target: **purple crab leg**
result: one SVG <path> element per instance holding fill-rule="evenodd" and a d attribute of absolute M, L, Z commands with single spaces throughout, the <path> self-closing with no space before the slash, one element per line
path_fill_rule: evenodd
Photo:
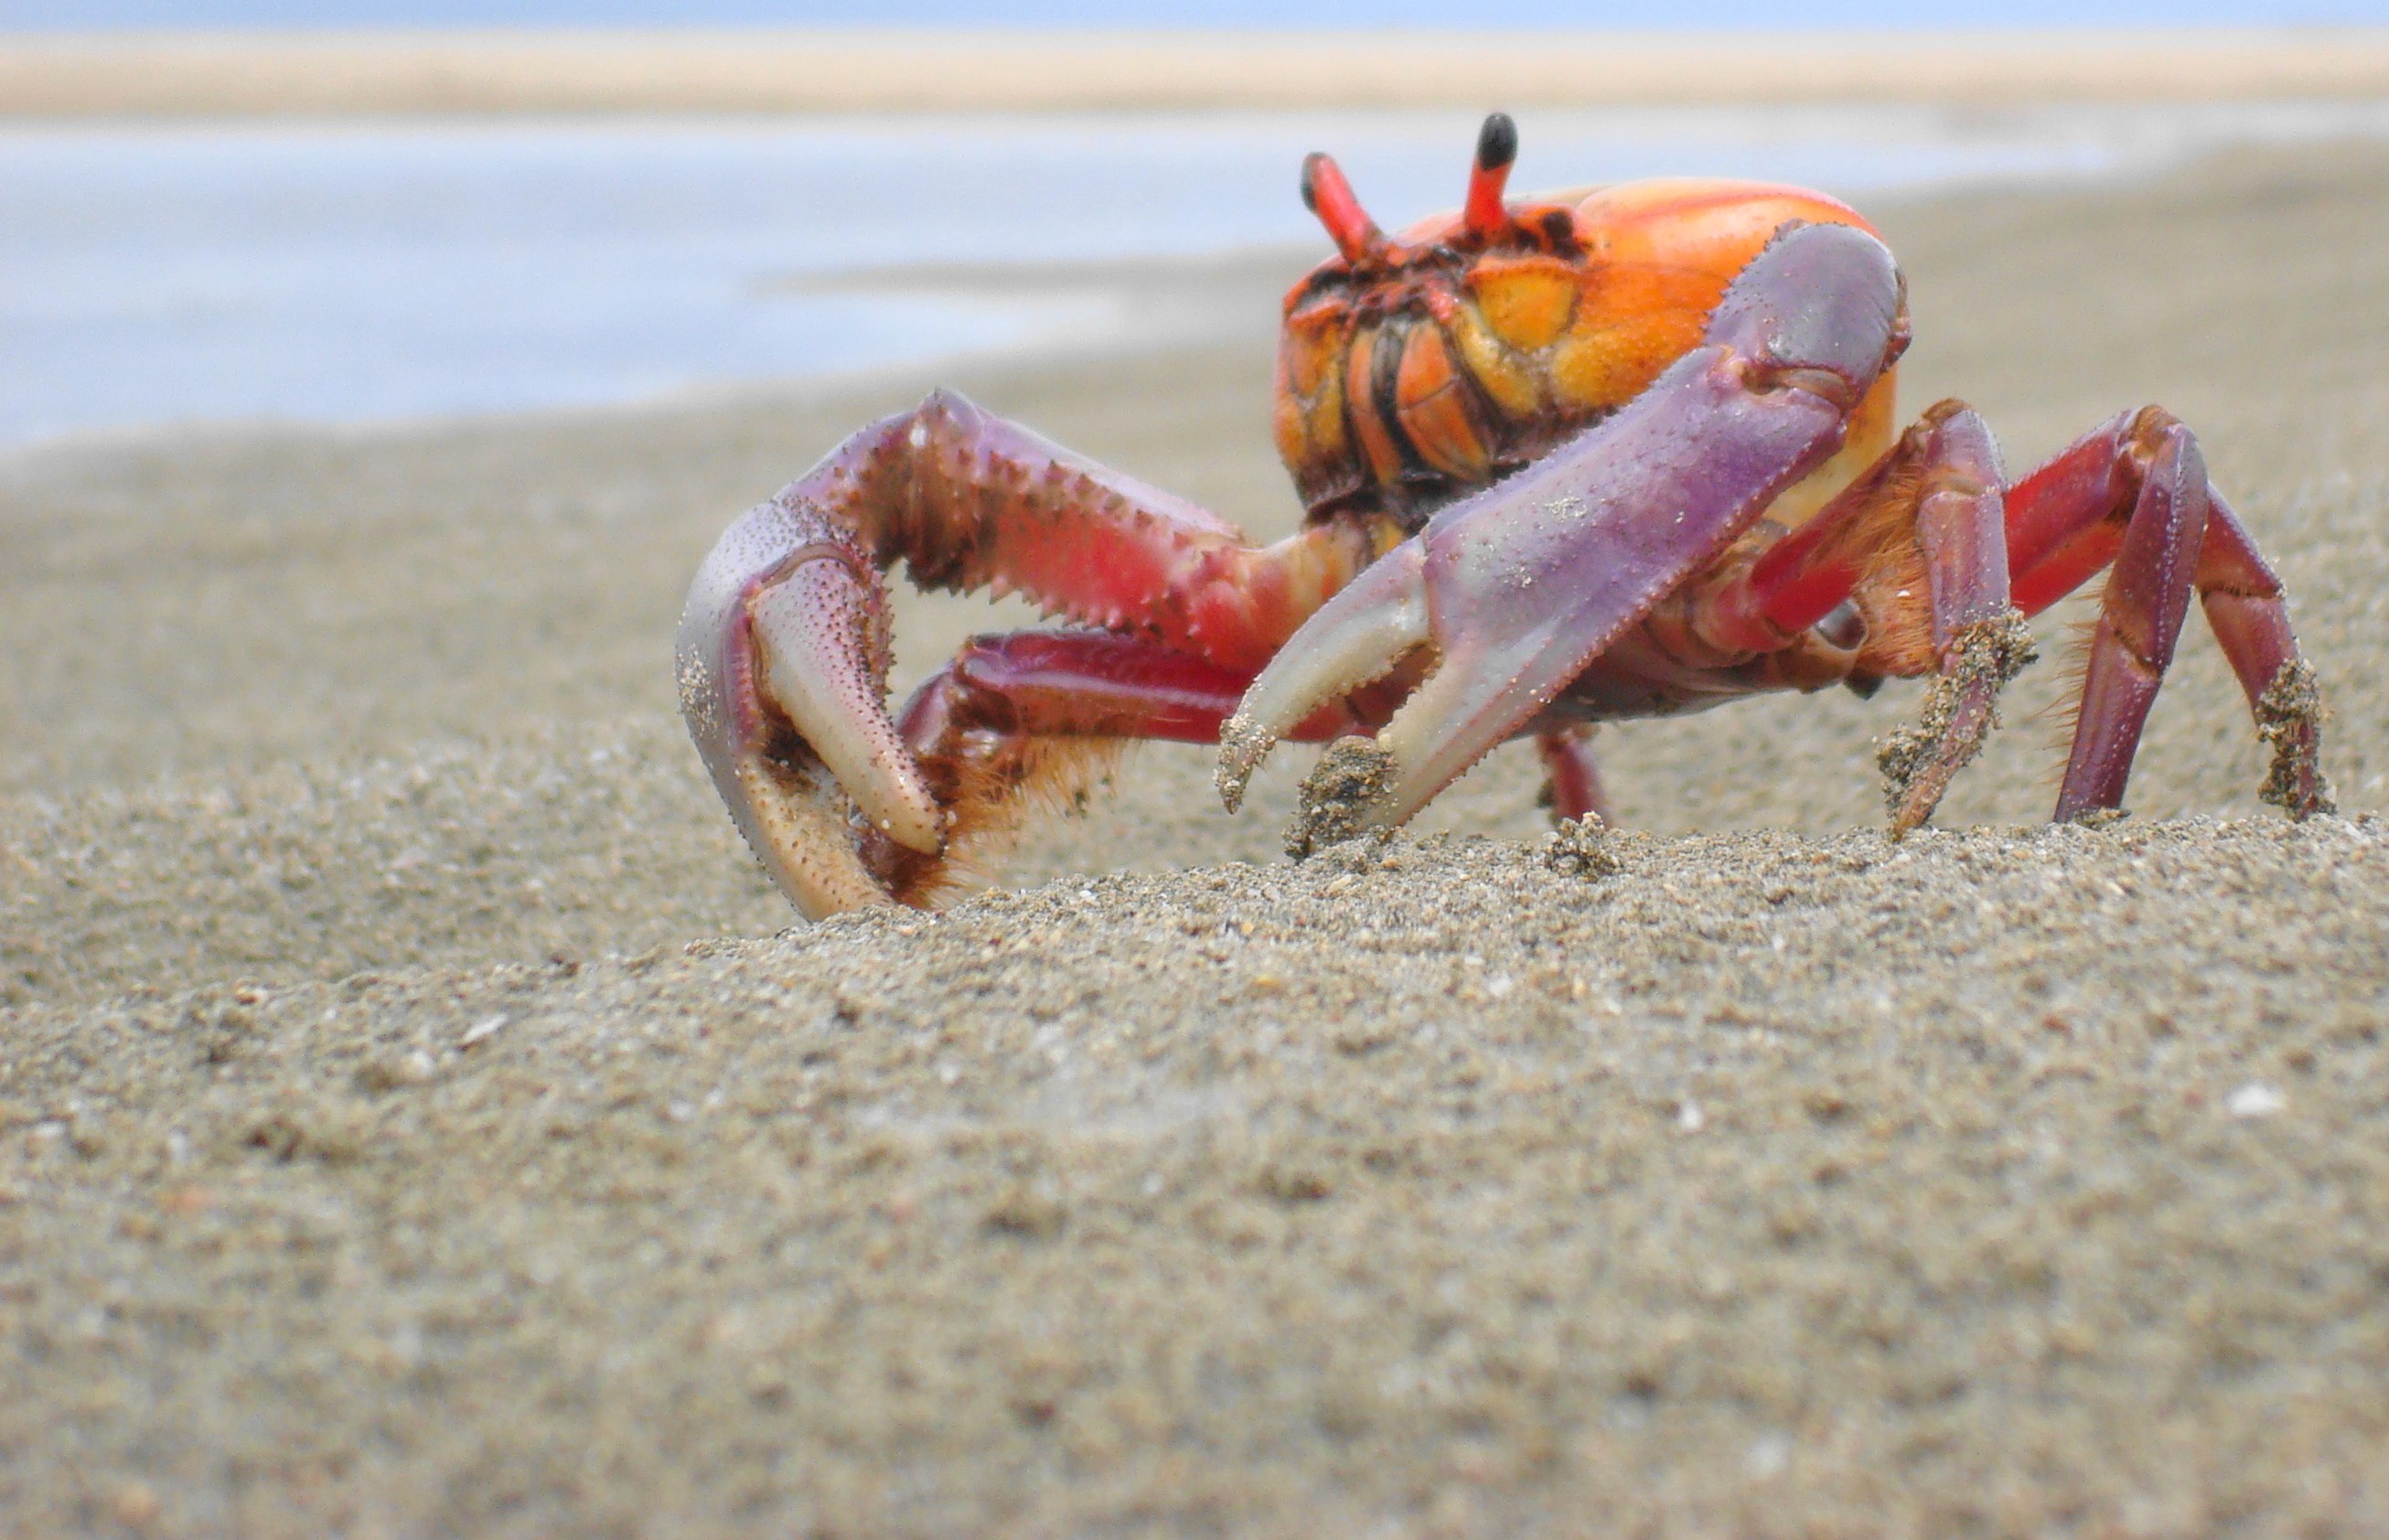
<path fill-rule="evenodd" d="M 1399 826 L 1492 747 L 1519 731 L 1655 603 L 1723 552 L 1784 490 L 1840 447 L 1847 415 L 1897 350 L 1902 285 L 1889 252 L 1870 235 L 1845 225 L 1788 225 L 1737 278 L 1712 316 L 1704 339 L 1631 403 L 1522 472 L 1442 511 L 1419 535 L 1379 560 L 1308 620 L 1258 676 L 1222 734 L 1218 783 L 1231 808 L 1266 751 L 1322 703 L 1384 676 L 1422 646 L 1434 649 L 1435 668 L 1372 743 L 1339 743 L 1308 783 L 1297 849 L 1368 829 Z"/>

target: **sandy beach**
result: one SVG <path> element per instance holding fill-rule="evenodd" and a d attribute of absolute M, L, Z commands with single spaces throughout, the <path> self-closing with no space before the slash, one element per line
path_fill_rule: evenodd
<path fill-rule="evenodd" d="M 29 34 L 0 38 L 0 120 L 133 117 L 373 116 L 396 114 L 865 112 L 1485 108 L 1917 103 L 1992 113 L 2045 104 L 2376 99 L 2389 90 L 2389 27 L 2314 25 L 1982 32 L 1882 32 L 1684 34 L 1486 30 L 1274 32 L 731 29 Z"/>
<path fill-rule="evenodd" d="M 0 458 L 0 1534 L 2368 1534 L 2389 1518 L 2389 156 L 2355 147 L 2225 158 L 2140 185 L 1946 194 L 1876 210 L 1911 283 L 1908 409 L 1956 393 L 1981 405 L 2021 467 L 2119 408 L 2161 401 L 2201 431 L 2214 473 L 2284 575 L 2332 712 L 2326 756 L 2344 816 L 2293 827 L 2255 801 L 2265 756 L 2197 618 L 2142 749 L 2127 821 L 2050 829 L 2074 605 L 2048 617 L 2001 733 L 1920 836 L 1885 841 L 1871 744 L 1915 710 L 1919 692 L 1760 701 L 1599 738 L 1620 823 L 1597 871 L 1551 858 L 1524 753 L 1497 754 L 1401 839 L 1287 864 L 1276 850 L 1306 756 L 1284 751 L 1240 817 L 1218 811 L 1203 750 L 1141 750 L 1109 801 L 1033 835 L 997 890 L 936 916 L 888 912 L 800 927 L 744 854 L 673 715 L 669 643 L 686 578 L 721 527 L 862 422 L 939 383 L 1271 534 L 1297 516 L 1267 439 L 1271 294 L 1297 274 L 1284 253 L 1119 277 L 1220 305 L 1209 342 L 1167 351 L 913 372 L 675 406 L 341 431 L 263 428 L 69 443 Z M 1016 612 L 941 598 L 900 610 L 904 677 Z"/>

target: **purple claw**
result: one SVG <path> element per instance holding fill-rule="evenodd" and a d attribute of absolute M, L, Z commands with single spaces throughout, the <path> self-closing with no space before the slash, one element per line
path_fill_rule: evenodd
<path fill-rule="evenodd" d="M 837 525 L 806 503 L 785 495 L 745 515 L 725 532 L 692 582 L 677 638 L 677 671 L 683 718 L 719 791 L 747 841 L 783 891 L 811 917 L 891 899 L 856 855 L 851 823 L 857 811 L 902 846 L 934 853 L 941 839 L 939 809 L 886 710 L 887 624 L 877 575 Z"/>

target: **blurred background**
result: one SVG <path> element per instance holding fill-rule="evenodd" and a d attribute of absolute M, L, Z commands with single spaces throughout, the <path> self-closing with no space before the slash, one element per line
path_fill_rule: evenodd
<path fill-rule="evenodd" d="M 1457 8 L 1446 0 L 913 0 L 900 6 L 878 0 L 695 0 L 683 5 L 657 0 L 11 0 L 0 8 L 0 21 L 15 28 L 43 30 L 480 26 L 783 26 L 1274 30 L 1320 28 L 1481 31 L 1654 30 L 1717 32 L 1797 30 L 1979 31 L 1999 29 L 2356 24 L 2381 20 L 2381 7 L 2365 0 L 2011 0 L 1902 7 L 1881 0 L 1820 0 L 1797 7 L 1758 0 L 1718 0 L 1694 7 L 1655 0 L 1611 0 L 1596 8 L 1565 0 L 1501 0 Z"/>
<path fill-rule="evenodd" d="M 2234 144 L 2293 144 L 2389 134 L 2389 6 L 2343 0 L 2162 5 L 2138 0 L 1916 7 L 1828 0 L 1797 12 L 1753 4 L 1603 6 L 1598 35 L 1559 3 L 1451 8 L 1422 3 L 1024 4 L 1024 0 L 929 0 L 901 12 L 868 4 L 338 0 L 6 0 L 0 4 L 0 449 L 155 425 L 367 422 L 645 401 L 1030 349 L 1048 353 L 1205 337 L 1240 312 L 1269 324 L 1268 286 L 1221 293 L 1219 254 L 1280 247 L 1292 274 L 1322 248 L 1293 192 L 1302 154 L 1334 149 L 1381 221 L 1394 226 L 1457 201 L 1476 121 L 1491 105 L 1525 114 L 1520 190 L 1680 171 L 1800 182 L 1863 201 L 1958 183 L 2050 183 L 2161 166 Z"/>

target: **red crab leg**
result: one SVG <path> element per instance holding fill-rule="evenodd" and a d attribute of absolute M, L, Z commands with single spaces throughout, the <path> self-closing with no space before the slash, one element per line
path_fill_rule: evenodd
<path fill-rule="evenodd" d="M 1936 548 L 1924 565 L 1932 586 L 1934 641 L 1938 647 L 1963 625 L 1993 617 L 2009 605 L 2005 527 L 1986 528 L 1982 512 L 1999 512 L 2001 477 L 1996 444 L 1978 414 L 1961 402 L 1948 401 L 1930 408 L 1890 451 L 1807 523 L 1767 549 L 1739 583 L 1720 593 L 1704 630 L 1725 644 L 1764 651 L 1782 646 L 1841 605 L 1912 525 L 1917 541 Z"/>
<path fill-rule="evenodd" d="M 2319 770 L 2319 717 L 2311 671 L 2299 655 L 2280 582 L 2226 503 L 2206 480 L 2194 438 L 2169 414 L 2152 407 L 2118 415 L 2006 490 L 2006 543 L 2013 601 L 2025 615 L 2039 613 L 2113 562 L 2057 818 L 2120 805 L 2146 714 L 2176 645 L 2190 591 L 2194 588 L 2276 758 L 2263 795 L 2300 818 L 2331 808 L 2328 787 Z M 1767 551 L 1739 590 L 1721 594 L 1705 632 L 1726 643 L 1764 650 L 1769 627 L 1787 633 L 1816 623 L 1854 591 L 1884 545 L 1871 510 L 1900 507 L 1876 497 L 1877 488 L 1900 488 L 1919 462 L 1916 429 L 1905 441 L 1811 522 Z"/>
<path fill-rule="evenodd" d="M 2120 415 L 2087 436 L 2010 490 L 2010 528 L 2017 598 L 2028 613 L 2047 607 L 2113 560 L 2091 643 L 2081 709 L 2055 816 L 2062 820 L 2120 805 L 2146 717 L 2172 655 L 2193 588 L 2275 757 L 2262 795 L 2298 819 L 2333 810 L 2328 784 L 2319 769 L 2319 707 L 2312 670 L 2299 654 L 2280 583 L 2230 509 L 2208 481 L 2195 437 L 2171 414 L 2153 407 Z"/>
<path fill-rule="evenodd" d="M 2061 821 L 2093 809 L 2119 807 L 2146 719 L 2172 657 L 2191 597 L 2192 569 L 2209 515 L 2204 464 L 2194 439 L 2177 427 L 2144 471 L 2087 651 L 2087 668 L 2075 737 L 2054 815 Z"/>
<path fill-rule="evenodd" d="M 1591 726 L 1576 725 L 1536 733 L 1535 745 L 1545 771 L 1547 802 L 1553 821 L 1565 822 L 1591 817 L 1605 823 L 1611 821 L 1610 806 L 1591 749 Z"/>
<path fill-rule="evenodd" d="M 1433 644 L 1436 667 L 1374 740 L 1339 743 L 1309 780 L 1297 849 L 1361 830 L 1398 826 L 1489 749 L 1527 722 L 1653 605 L 1726 549 L 1783 490 L 1838 448 L 1847 413 L 1882 371 L 1900 305 L 1897 272 L 1880 242 L 1846 225 L 1790 226 L 1740 274 L 1712 316 L 1704 339 L 1632 402 L 1523 471 L 1439 513 L 1421 534 L 1378 560 L 1311 617 L 1263 670 L 1222 734 L 1219 786 L 1231 808 L 1267 749 L 1322 703 L 1383 677 L 1416 649 Z"/>
<path fill-rule="evenodd" d="M 1251 681 L 1252 669 L 1229 668 L 1141 639 L 1099 632 L 1032 630 L 972 638 L 947 666 L 915 690 L 900 715 L 901 732 L 938 801 L 949 810 L 945 846 L 934 855 L 913 850 L 875 830 L 860 835 L 858 853 L 880 885 L 900 902 L 924 906 L 961 877 L 976 853 L 1012 831 L 1024 797 L 1003 793 L 1046 788 L 1065 799 L 1074 788 L 1068 775 L 1105 741 L 1154 740 L 1212 744 Z M 1321 709 L 1287 736 L 1316 743 L 1366 729 L 1367 724 L 1338 704 Z"/>
<path fill-rule="evenodd" d="M 1882 752 L 1895 837 L 1928 820 L 1956 772 L 1974 757 L 1996 719 L 1997 693 L 2031 657 L 2030 639 L 2011 602 L 2002 470 L 1993 436 L 1974 410 L 1952 400 L 1930 408 L 1893 449 L 1808 523 L 1767 550 L 1750 568 L 1706 605 L 1698 623 L 1702 635 L 1723 650 L 1774 651 L 1821 620 L 1880 570 L 1922 570 L 1936 682 L 1919 724 L 1891 736 Z M 1870 650 L 1897 655 L 1919 650 L 1908 637 L 1872 638 Z M 1881 618 L 1897 628 L 1919 606 L 1894 604 Z"/>
<path fill-rule="evenodd" d="M 2230 507 L 2209 484 L 2209 519 L 2193 579 L 2208 625 L 2242 686 L 2261 736 L 2271 745 L 2275 757 L 2260 795 L 2299 819 L 2337 810 L 2319 759 L 2322 707 L 2313 668 L 2301 657 L 2289 618 L 2281 584 Z"/>
<path fill-rule="evenodd" d="M 862 430 L 791 487 L 733 524 L 698 572 L 683 616 L 678 652 L 683 714 L 726 805 L 773 879 L 808 913 L 825 913 L 889 898 L 856 853 L 852 812 L 893 843 L 927 855 L 942 849 L 946 811 L 887 712 L 888 620 L 880 570 L 901 559 L 920 586 L 1018 592 L 1070 620 L 1136 635 L 1224 668 L 1249 671 L 1369 557 L 1366 536 L 1348 526 L 1317 527 L 1262 551 L 1216 515 L 1076 456 L 942 391 L 914 409 Z"/>

